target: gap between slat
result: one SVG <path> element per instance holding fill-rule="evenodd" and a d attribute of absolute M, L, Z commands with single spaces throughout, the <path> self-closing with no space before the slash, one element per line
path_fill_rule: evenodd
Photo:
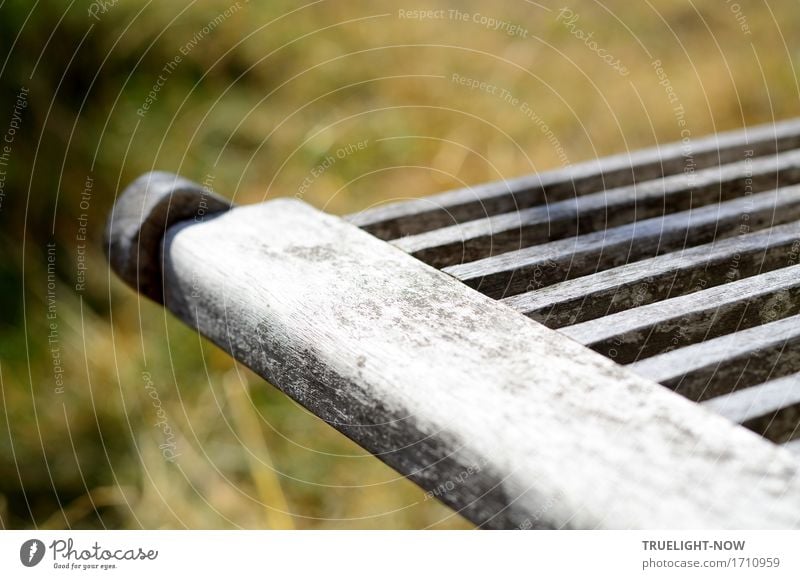
<path fill-rule="evenodd" d="M 793 374 L 785 377 L 704 401 L 702 405 L 714 412 L 723 416 L 736 423 L 741 424 L 774 442 L 784 442 L 797 438 L 800 433 L 798 429 L 798 419 L 800 419 L 800 375 Z"/>
<path fill-rule="evenodd" d="M 643 306 L 561 329 L 562 333 L 622 364 L 626 364 L 695 343 L 800 313 L 800 264 L 753 276 L 734 282 Z"/>
<path fill-rule="evenodd" d="M 484 184 L 447 192 L 421 199 L 392 203 L 368 209 L 346 217 L 349 221 L 381 239 L 391 240 L 497 214 L 528 208 L 547 201 L 551 202 L 682 172 L 690 172 L 743 159 L 749 156 L 758 157 L 800 147 L 800 120 L 792 120 L 713 135 L 692 141 L 691 157 L 687 157 L 685 144 L 680 142 L 588 161 L 562 169 Z"/>
<path fill-rule="evenodd" d="M 641 375 L 660 383 L 695 401 L 702 401 L 800 371 L 800 316 L 794 316 L 682 348 L 632 364 L 628 367 Z"/>
<path fill-rule="evenodd" d="M 775 191 L 757 194 L 715 205 L 655 218 L 569 239 L 561 240 L 443 269 L 447 273 L 491 297 L 499 299 L 618 266 L 722 238 L 730 237 L 743 230 L 753 231 L 800 219 L 800 187 L 792 186 Z"/>
<path fill-rule="evenodd" d="M 507 298 L 503 300 L 506 305 L 553 329 L 588 321 L 672 297 L 676 297 L 794 264 L 800 259 L 800 221 L 760 231 L 741 235 L 631 263 Z"/>
<path fill-rule="evenodd" d="M 594 232 L 631 222 L 699 207 L 800 182 L 800 150 L 778 155 L 742 161 L 689 174 L 681 174 L 576 197 L 557 202 L 494 216 L 395 240 L 393 244 L 432 266 L 441 268 L 572 236 Z"/>

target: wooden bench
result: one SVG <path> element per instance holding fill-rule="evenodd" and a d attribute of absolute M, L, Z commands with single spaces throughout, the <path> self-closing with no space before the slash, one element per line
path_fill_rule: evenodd
<path fill-rule="evenodd" d="M 592 161 L 561 170 L 449 192 L 420 200 L 386 205 L 344 218 L 327 215 L 294 198 L 233 207 L 223 198 L 171 173 L 150 173 L 136 180 L 118 199 L 107 226 L 107 250 L 112 267 L 126 283 L 156 301 L 328 423 L 483 528 L 653 528 L 658 527 L 777 528 L 800 527 L 800 184 L 800 120 L 705 138 Z"/>

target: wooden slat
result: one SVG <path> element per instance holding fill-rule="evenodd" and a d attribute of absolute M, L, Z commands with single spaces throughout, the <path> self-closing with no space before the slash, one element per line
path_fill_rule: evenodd
<path fill-rule="evenodd" d="M 595 319 L 672 297 L 683 295 L 796 263 L 800 258 L 800 221 L 737 236 L 631 263 L 507 298 L 502 301 L 510 307 L 553 329 Z"/>
<path fill-rule="evenodd" d="M 392 241 L 396 246 L 435 267 L 443 267 L 484 258 L 536 244 L 601 230 L 634 221 L 685 210 L 750 194 L 794 184 L 800 182 L 800 151 L 792 151 L 778 156 L 768 156 L 711 168 L 691 174 L 682 173 L 662 179 L 653 180 L 478 220 Z"/>
<path fill-rule="evenodd" d="M 748 428 L 775 442 L 785 442 L 800 437 L 800 375 L 795 374 L 708 400 L 702 405 L 738 424 L 742 424 Z"/>
<path fill-rule="evenodd" d="M 764 125 L 692 140 L 691 158 L 687 158 L 686 144 L 680 142 L 577 164 L 568 168 L 475 186 L 448 192 L 426 198 L 383 205 L 346 217 L 349 221 L 382 239 L 395 239 L 494 215 L 523 209 L 548 202 L 553 202 L 581 195 L 695 169 L 700 169 L 745 159 L 749 155 L 759 156 L 800 147 L 800 120 L 791 120 L 775 124 Z"/>
<path fill-rule="evenodd" d="M 794 316 L 682 348 L 632 364 L 627 367 L 643 376 L 669 387 L 695 401 L 702 401 L 800 371 L 800 316 Z"/>
<path fill-rule="evenodd" d="M 293 200 L 279 200 L 234 209 L 208 220 L 171 226 L 163 245 L 165 305 L 224 349 L 299 401 L 304 406 L 480 525 L 492 527 L 715 527 L 793 527 L 800 524 L 800 465 L 795 456 L 490 299 L 357 228 Z"/>
<path fill-rule="evenodd" d="M 621 265 L 734 235 L 743 229 L 754 231 L 800 218 L 800 188 L 793 186 L 774 191 L 757 194 L 719 204 L 651 219 L 569 239 L 561 240 L 443 269 L 444 271 L 485 294 L 498 299 L 533 290 L 566 280 L 594 273 L 599 270 Z"/>
<path fill-rule="evenodd" d="M 561 332 L 582 344 L 623 364 L 660 354 L 694 343 L 800 313 L 800 265 L 794 265 L 682 296 L 661 301 L 561 329 Z"/>

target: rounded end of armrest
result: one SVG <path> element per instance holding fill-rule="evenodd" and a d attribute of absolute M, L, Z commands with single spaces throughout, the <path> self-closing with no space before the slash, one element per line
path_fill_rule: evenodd
<path fill-rule="evenodd" d="M 201 220 L 208 215 L 225 211 L 231 207 L 231 202 L 198 184 L 171 173 L 163 172 L 150 172 L 138 178 L 126 188 L 116 202 L 107 221 L 104 246 L 110 266 L 120 278 L 137 291 L 159 303 L 163 303 L 163 289 L 161 255 L 161 242 L 168 228 L 176 222 L 190 219 Z"/>

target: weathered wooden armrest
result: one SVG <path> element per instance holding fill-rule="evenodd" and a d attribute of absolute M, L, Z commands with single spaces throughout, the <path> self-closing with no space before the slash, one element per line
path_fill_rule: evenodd
<path fill-rule="evenodd" d="M 116 201 L 107 224 L 105 250 L 111 266 L 120 278 L 137 291 L 159 303 L 163 303 L 162 263 L 160 257 L 162 241 L 169 227 L 182 220 L 202 220 L 205 216 L 229 209 L 232 205 L 226 199 L 179 176 L 164 172 L 152 172 L 142 176 L 129 185 L 125 193 Z"/>
<path fill-rule="evenodd" d="M 222 199 L 177 177 L 152 173 L 137 180 L 119 199 L 108 226 L 109 258 L 114 269 L 130 285 L 163 304 L 178 317 L 357 443 L 481 526 L 493 528 L 651 528 L 656 527 L 779 528 L 800 526 L 800 470 L 796 455 L 625 366 L 532 319 L 562 299 L 551 292 L 521 294 L 510 304 L 484 295 L 478 279 L 489 279 L 488 294 L 503 297 L 499 288 L 519 283 L 507 275 L 510 259 L 534 261 L 544 254 L 490 255 L 482 244 L 472 246 L 478 261 L 460 266 L 452 257 L 452 234 L 438 245 L 429 239 L 385 241 L 356 225 L 389 239 L 395 234 L 423 235 L 439 226 L 440 212 L 426 209 L 421 226 L 407 207 L 386 209 L 382 218 L 363 216 L 347 220 L 325 214 L 298 200 L 282 199 L 232 208 Z M 625 269 L 616 280 L 600 278 L 568 295 L 583 296 L 593 288 L 620 288 L 644 274 Z M 467 220 L 479 219 L 470 195 L 459 193 L 441 201 L 457 205 Z M 636 179 L 630 160 L 613 169 L 629 178 L 614 178 L 620 188 Z M 605 167 L 574 169 L 590 182 Z M 663 177 L 649 156 L 646 178 Z M 410 254 L 420 249 L 441 271 Z M 507 198 L 489 189 L 501 213 Z M 592 345 L 593 330 L 585 327 L 579 340 Z M 482 224 L 471 220 L 469 234 L 480 235 Z M 635 327 L 635 320 L 618 320 L 616 328 Z M 547 249 L 558 260 L 566 248 Z M 623 207 L 625 195 L 613 197 Z M 646 228 L 630 235 L 645 236 Z"/>

